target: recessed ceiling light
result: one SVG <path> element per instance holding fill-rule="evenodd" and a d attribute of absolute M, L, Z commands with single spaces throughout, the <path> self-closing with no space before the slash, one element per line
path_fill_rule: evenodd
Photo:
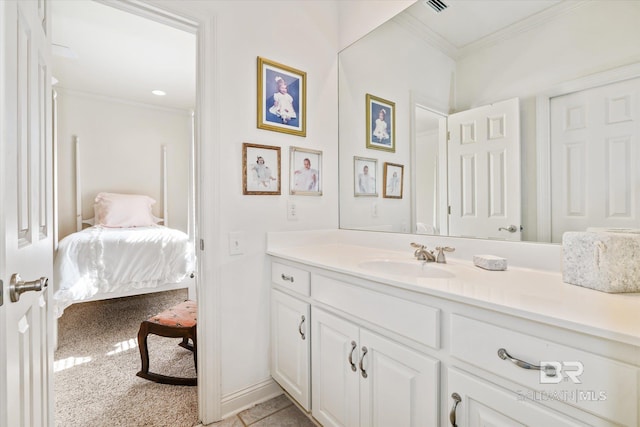
<path fill-rule="evenodd" d="M 154 90 L 153 89 L 152 94 L 159 96 L 165 96 L 166 94 L 167 93 L 161 90 Z"/>

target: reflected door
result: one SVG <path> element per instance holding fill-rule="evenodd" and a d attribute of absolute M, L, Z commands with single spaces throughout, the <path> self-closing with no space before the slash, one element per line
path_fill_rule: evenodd
<path fill-rule="evenodd" d="M 640 79 L 637 78 L 553 98 L 550 105 L 551 125 L 551 169 L 552 219 L 552 242 L 561 242 L 564 231 L 582 231 L 589 227 L 618 228 L 638 228 L 640 224 L 636 214 L 640 211 L 640 170 L 637 166 L 640 162 L 638 143 L 640 136 Z"/>
<path fill-rule="evenodd" d="M 450 115 L 448 122 L 450 136 L 448 147 L 449 236 L 461 236 L 491 238 L 517 241 L 521 240 L 521 212 L 519 99 L 515 98 Z"/>

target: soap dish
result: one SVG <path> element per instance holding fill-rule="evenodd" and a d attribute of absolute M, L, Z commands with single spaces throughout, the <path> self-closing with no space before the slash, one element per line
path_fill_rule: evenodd
<path fill-rule="evenodd" d="M 507 259 L 496 256 L 490 255 L 473 255 L 473 261 L 474 265 L 487 270 L 496 271 L 502 271 L 507 269 Z"/>

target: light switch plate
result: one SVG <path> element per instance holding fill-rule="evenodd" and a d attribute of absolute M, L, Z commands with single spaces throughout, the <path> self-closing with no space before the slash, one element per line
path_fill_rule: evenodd
<path fill-rule="evenodd" d="M 229 255 L 239 255 L 244 253 L 244 232 L 229 232 Z"/>

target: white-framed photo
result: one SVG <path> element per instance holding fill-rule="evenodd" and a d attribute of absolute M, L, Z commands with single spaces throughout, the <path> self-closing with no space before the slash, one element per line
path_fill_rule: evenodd
<path fill-rule="evenodd" d="M 365 196 L 376 197 L 378 196 L 377 187 L 377 159 L 354 156 L 354 196 Z"/>
<path fill-rule="evenodd" d="M 300 147 L 290 147 L 290 195 L 311 195 L 318 196 L 322 195 L 322 151 L 299 148 Z"/>
<path fill-rule="evenodd" d="M 280 147 L 254 144 L 248 143 L 243 143 L 242 161 L 243 163 L 243 195 L 281 195 L 281 151 Z"/>
<path fill-rule="evenodd" d="M 383 192 L 383 198 L 389 198 L 402 199 L 403 195 L 403 171 L 404 167 L 403 165 L 385 162 L 383 169 L 383 179 L 384 183 Z"/>

